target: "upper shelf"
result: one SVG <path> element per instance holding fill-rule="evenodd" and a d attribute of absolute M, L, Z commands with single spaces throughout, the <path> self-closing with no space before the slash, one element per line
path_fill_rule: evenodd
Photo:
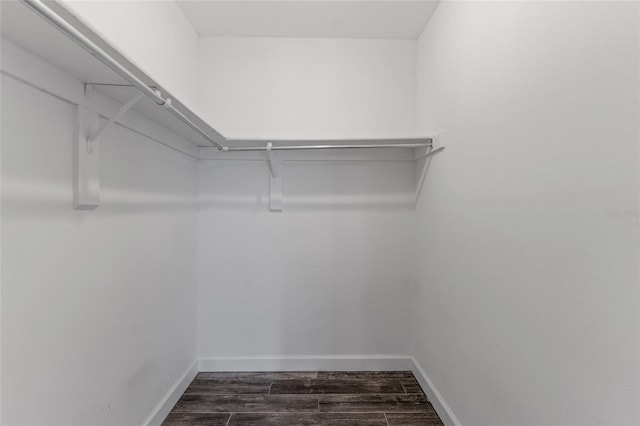
<path fill-rule="evenodd" d="M 67 35 L 33 11 L 23 1 L 2 2 L 2 10 L 0 26 L 1 35 L 46 61 L 76 77 L 86 83 L 96 83 L 101 85 L 97 90 L 123 103 L 137 93 L 137 89 L 129 87 L 132 83 L 108 67 L 95 56 L 87 51 Z M 183 104 L 158 82 L 154 80 L 115 48 L 107 43 L 86 25 L 56 2 L 45 2 L 48 8 L 98 47 L 129 72 L 148 86 L 157 88 L 164 98 L 170 98 L 172 106 L 215 140 L 223 143 L 225 138 L 189 108 Z M 160 107 L 152 98 L 144 97 L 133 109 L 198 146 L 213 146 L 210 142 L 196 131 L 188 126 L 168 110 Z"/>
<path fill-rule="evenodd" d="M 132 109 L 196 145 L 203 147 L 215 146 L 222 151 L 246 151 L 267 149 L 267 139 L 256 138 L 238 139 L 227 139 L 206 122 L 128 58 L 104 40 L 93 30 L 56 1 L 25 0 L 21 1 L 2 2 L 1 29 L 2 36 L 88 84 L 92 84 L 93 88 L 122 103 L 126 102 L 140 92 L 147 94 Z M 431 148 L 432 139 L 426 137 L 399 138 L 309 140 L 268 140 L 274 144 L 271 149 L 330 149 L 351 147 L 356 148 Z"/>

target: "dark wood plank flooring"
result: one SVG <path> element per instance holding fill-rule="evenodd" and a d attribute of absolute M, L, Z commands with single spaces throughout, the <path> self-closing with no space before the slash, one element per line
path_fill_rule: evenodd
<path fill-rule="evenodd" d="M 371 426 L 422 425 L 443 425 L 411 371 L 377 372 L 223 372 L 199 373 L 187 389 L 164 422 L 163 426 L 190 426 L 283 425 Z"/>

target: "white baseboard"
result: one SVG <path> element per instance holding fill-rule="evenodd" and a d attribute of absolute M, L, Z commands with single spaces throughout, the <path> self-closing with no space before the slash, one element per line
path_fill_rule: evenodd
<path fill-rule="evenodd" d="M 434 408 L 445 425 L 450 426 L 460 426 L 458 419 L 418 362 L 412 356 L 396 355 L 351 355 L 349 356 L 275 356 L 229 357 L 201 358 L 192 365 L 173 386 L 146 419 L 142 426 L 155 426 L 161 424 L 198 372 L 233 371 L 403 371 L 408 370 L 412 371 Z"/>
<path fill-rule="evenodd" d="M 196 360 L 188 370 L 179 378 L 145 420 L 142 426 L 159 426 L 165 419 L 191 382 L 192 382 L 198 372 L 198 361 Z"/>
<path fill-rule="evenodd" d="M 430 379 L 415 358 L 411 357 L 412 367 L 410 368 L 438 415 L 444 424 L 448 426 L 460 426 L 461 424 L 449 406 L 435 387 Z"/>
<path fill-rule="evenodd" d="M 357 355 L 353 356 L 276 356 L 200 358 L 199 363 L 199 371 L 317 371 L 370 371 L 381 370 L 394 371 L 411 370 L 414 364 L 413 360 L 410 356 L 394 355 Z"/>

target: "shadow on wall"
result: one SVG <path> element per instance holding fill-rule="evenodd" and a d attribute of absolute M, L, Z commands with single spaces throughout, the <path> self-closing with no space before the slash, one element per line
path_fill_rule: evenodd
<path fill-rule="evenodd" d="M 288 161 L 283 163 L 281 174 L 283 181 L 283 202 L 285 211 L 289 209 L 300 211 L 356 210 L 400 210 L 413 209 L 415 202 L 416 181 L 415 162 L 411 161 Z M 261 161 L 206 161 L 201 164 L 199 171 L 199 186 L 200 192 L 199 205 L 201 209 L 236 209 L 256 211 L 268 211 L 269 201 L 269 172 L 267 164 Z"/>
<path fill-rule="evenodd" d="M 50 183 L 11 179 L 8 183 L 3 182 L 2 195 L 2 213 L 3 217 L 29 218 L 52 217 L 57 215 L 66 217 L 70 214 L 80 217 L 90 216 L 96 213 L 100 216 L 108 215 L 159 214 L 185 212 L 194 212 L 196 208 L 194 193 L 158 192 L 133 191 L 124 189 L 106 188 L 102 189 L 100 204 L 95 211 L 87 210 L 73 210 L 72 187 L 70 183 Z"/>

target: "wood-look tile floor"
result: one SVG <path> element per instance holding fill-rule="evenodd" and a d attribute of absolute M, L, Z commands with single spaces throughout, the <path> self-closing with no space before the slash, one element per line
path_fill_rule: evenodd
<path fill-rule="evenodd" d="M 224 426 L 247 425 L 316 425 L 339 426 L 363 425 L 370 426 L 421 425 L 443 425 L 411 371 L 378 372 L 284 372 L 280 373 L 262 372 L 231 372 L 199 373 L 177 403 L 163 424 L 165 426 L 217 425 Z"/>

